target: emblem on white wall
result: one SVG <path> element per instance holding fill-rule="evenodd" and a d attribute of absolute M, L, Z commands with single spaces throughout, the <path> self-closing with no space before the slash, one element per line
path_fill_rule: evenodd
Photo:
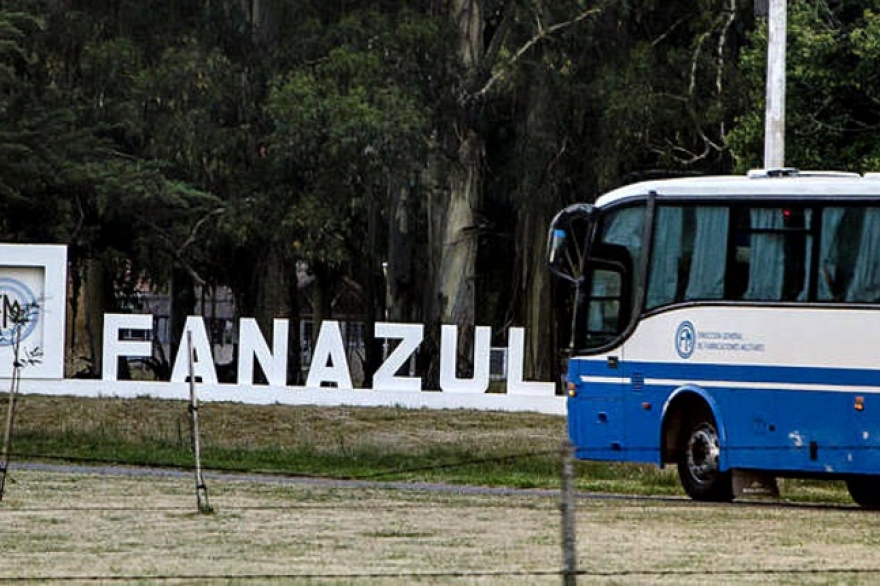
<path fill-rule="evenodd" d="M 19 371 L 22 378 L 45 379 L 62 379 L 64 372 L 64 334 L 65 324 L 67 268 L 66 247 L 62 245 L 30 245 L 0 244 L 0 377 L 8 378 L 12 375 L 15 347 L 17 343 L 20 357 L 40 358 L 36 360 L 28 360 L 27 365 Z"/>

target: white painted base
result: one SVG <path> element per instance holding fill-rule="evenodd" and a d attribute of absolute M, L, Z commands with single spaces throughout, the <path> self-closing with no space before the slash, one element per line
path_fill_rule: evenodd
<path fill-rule="evenodd" d="M 565 396 L 523 396 L 489 393 L 476 394 L 423 391 L 419 392 L 277 386 L 260 386 L 225 384 L 200 385 L 196 387 L 200 402 L 223 401 L 265 405 L 270 404 L 326 406 L 358 406 L 445 409 L 469 409 L 512 412 L 523 411 L 559 415 L 565 415 Z M 25 394 L 56 395 L 86 397 L 116 397 L 125 398 L 146 397 L 164 399 L 189 400 L 189 384 L 183 383 L 129 381 L 105 381 L 92 379 L 42 380 L 20 380 L 20 393 Z"/>

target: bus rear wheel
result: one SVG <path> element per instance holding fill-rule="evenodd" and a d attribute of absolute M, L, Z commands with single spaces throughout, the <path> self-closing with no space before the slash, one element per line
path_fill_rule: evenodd
<path fill-rule="evenodd" d="M 731 471 L 721 472 L 719 468 L 721 445 L 715 422 L 711 414 L 703 413 L 693 419 L 691 425 L 686 427 L 680 443 L 678 462 L 678 472 L 681 483 L 686 493 L 694 500 L 722 502 L 733 500 L 733 487 Z"/>
<path fill-rule="evenodd" d="M 846 482 L 848 490 L 853 500 L 863 508 L 876 510 L 880 509 L 880 476 L 860 476 L 849 478 Z"/>

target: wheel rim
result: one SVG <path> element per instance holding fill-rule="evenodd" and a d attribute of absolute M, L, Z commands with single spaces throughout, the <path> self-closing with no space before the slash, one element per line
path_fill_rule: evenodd
<path fill-rule="evenodd" d="M 720 445 L 717 433 L 711 425 L 705 424 L 695 429 L 689 438 L 687 450 L 687 466 L 692 478 L 702 484 L 707 484 L 717 475 L 719 465 Z"/>

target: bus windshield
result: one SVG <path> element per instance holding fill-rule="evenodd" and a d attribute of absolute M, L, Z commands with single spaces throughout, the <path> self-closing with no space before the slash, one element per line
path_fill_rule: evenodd
<path fill-rule="evenodd" d="M 579 301 L 578 314 L 579 318 L 575 325 L 575 350 L 585 350 L 601 347 L 613 341 L 625 331 L 631 320 L 637 304 L 636 296 L 640 285 L 640 273 L 644 252 L 643 239 L 645 227 L 645 205 L 638 205 L 616 209 L 600 218 L 585 268 L 585 293 Z"/>

